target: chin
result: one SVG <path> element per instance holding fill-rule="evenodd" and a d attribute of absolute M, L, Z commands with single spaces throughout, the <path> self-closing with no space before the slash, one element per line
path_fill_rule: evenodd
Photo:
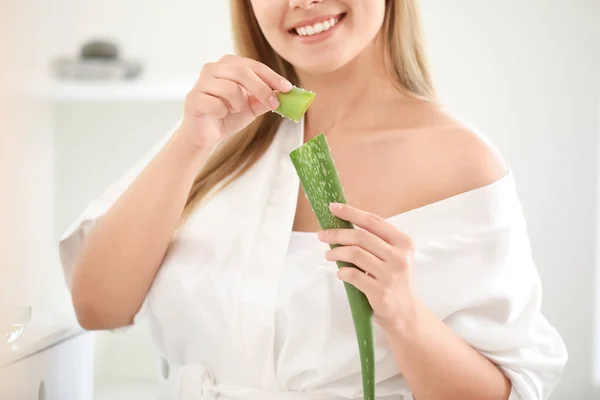
<path fill-rule="evenodd" d="M 299 71 L 305 74 L 313 76 L 324 76 L 335 72 L 341 69 L 351 61 L 352 57 L 347 55 L 345 56 L 337 56 L 331 53 L 326 56 L 320 57 L 311 57 L 299 58 L 297 53 L 294 57 L 288 58 L 288 62 L 292 65 Z"/>

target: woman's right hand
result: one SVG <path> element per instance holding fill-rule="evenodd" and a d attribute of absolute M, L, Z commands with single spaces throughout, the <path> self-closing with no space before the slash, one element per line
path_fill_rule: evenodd
<path fill-rule="evenodd" d="M 228 55 L 221 58 L 218 62 L 208 63 L 202 69 L 198 80 L 193 88 L 186 97 L 184 104 L 184 116 L 178 132 L 188 138 L 191 144 L 203 149 L 211 149 L 220 140 L 243 129 L 257 117 L 278 107 L 277 92 L 287 92 L 292 89 L 292 84 L 284 78 L 265 65 L 252 59 L 232 55 Z"/>

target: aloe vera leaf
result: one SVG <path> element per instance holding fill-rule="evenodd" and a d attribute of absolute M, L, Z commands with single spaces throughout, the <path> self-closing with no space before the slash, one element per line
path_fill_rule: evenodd
<path fill-rule="evenodd" d="M 299 122 L 304 115 L 314 99 L 316 94 L 313 92 L 300 88 L 294 86 L 289 92 L 281 92 L 277 94 L 280 105 L 274 112 L 295 122 Z"/>
<path fill-rule="evenodd" d="M 329 205 L 333 202 L 347 204 L 342 185 L 331 154 L 325 135 L 321 133 L 289 153 L 290 157 L 295 168 L 303 189 L 309 201 L 322 229 L 342 228 L 347 229 L 354 229 L 354 225 L 333 215 L 329 209 Z M 360 357 L 364 400 L 375 400 L 375 367 L 374 342 L 372 308 L 366 296 L 354 286 L 344 282 L 345 288 L 349 302 L 358 344 Z M 354 264 L 343 262 L 336 262 L 338 268 L 345 267 L 358 267 Z M 329 247 L 334 248 L 338 246 L 334 244 Z"/>

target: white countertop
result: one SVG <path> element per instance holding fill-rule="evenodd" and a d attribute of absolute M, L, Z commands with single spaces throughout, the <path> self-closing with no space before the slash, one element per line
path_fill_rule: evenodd
<path fill-rule="evenodd" d="M 160 393 L 159 384 L 153 381 L 135 380 L 119 382 L 102 382 L 96 384 L 94 392 L 94 400 L 151 400 L 158 399 Z"/>
<path fill-rule="evenodd" d="M 58 318 L 51 315 L 34 315 L 31 320 L 25 324 L 24 330 L 20 337 L 14 342 L 10 344 L 6 344 L 3 339 L 0 343 L 0 368 L 10 364 L 16 361 L 29 356 L 60 342 L 83 332 L 84 332 L 75 319 L 66 317 Z M 1 337 L 4 339 L 4 332 Z"/>

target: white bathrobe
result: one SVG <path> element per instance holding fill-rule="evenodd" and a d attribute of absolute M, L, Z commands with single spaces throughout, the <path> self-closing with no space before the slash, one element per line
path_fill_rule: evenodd
<path fill-rule="evenodd" d="M 163 399 L 182 400 L 337 400 L 362 398 L 359 353 L 343 283 L 335 277 L 336 265 L 326 261 L 321 247 L 302 259 L 286 257 L 300 184 L 288 154 L 303 142 L 303 125 L 285 120 L 268 152 L 248 173 L 200 207 L 177 235 L 135 320 L 148 317 L 156 347 L 172 367 L 163 387 Z M 533 262 L 524 219 L 511 171 L 505 177 L 490 185 L 392 217 L 387 220 L 415 239 L 414 281 L 417 294 L 431 310 L 469 344 L 497 364 L 514 384 L 510 400 L 545 400 L 559 380 L 568 356 L 560 336 L 540 312 L 541 290 L 538 273 Z M 70 277 L 73 261 L 95 220 L 105 212 L 172 134 L 173 130 L 130 171 L 89 205 L 61 238 L 60 253 L 67 281 Z M 379 400 L 413 399 L 380 329 L 376 325 L 376 395 Z"/>

